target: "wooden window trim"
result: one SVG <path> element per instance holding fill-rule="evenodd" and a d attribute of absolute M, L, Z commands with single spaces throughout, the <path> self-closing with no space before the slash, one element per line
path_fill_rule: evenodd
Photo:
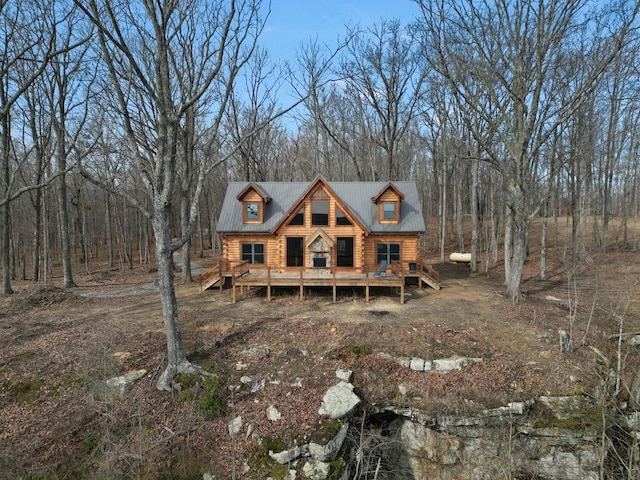
<path fill-rule="evenodd" d="M 295 212 L 291 217 L 290 215 L 290 219 L 287 224 L 289 226 L 305 226 L 305 207 L 303 206 Z M 300 223 L 293 223 L 296 218 L 299 216 L 297 215 L 302 215 L 302 222 Z"/>
<path fill-rule="evenodd" d="M 330 216 L 331 206 L 329 198 L 312 198 L 311 203 L 311 226 L 323 226 L 327 227 L 330 226 L 331 219 Z M 319 204 L 316 202 L 323 202 L 324 205 L 326 205 L 326 213 L 316 213 L 315 206 Z M 316 223 L 314 219 L 314 215 L 326 215 L 326 223 Z"/>
<path fill-rule="evenodd" d="M 353 226 L 353 222 L 351 220 L 346 214 L 343 208 L 340 207 L 336 201 L 335 210 L 335 226 L 338 227 L 344 227 Z M 347 223 L 339 223 L 339 218 L 343 218 L 345 219 Z M 338 216 L 338 212 L 342 212 L 342 216 Z"/>
<path fill-rule="evenodd" d="M 400 201 L 381 201 L 378 205 L 378 219 L 379 223 L 399 223 L 400 205 Z M 385 218 L 384 213 L 384 204 L 393 204 L 395 213 L 394 218 Z"/>
<path fill-rule="evenodd" d="M 251 258 L 248 262 L 252 265 L 267 266 L 267 254 L 266 243 L 262 242 L 241 242 L 240 245 L 240 260 L 245 261 L 243 258 L 244 254 L 243 252 L 243 248 L 246 244 L 251 246 Z M 264 260 L 263 263 L 258 263 L 254 262 L 256 254 L 255 249 L 255 245 L 262 245 L 263 250 L 262 255 Z"/>
<path fill-rule="evenodd" d="M 378 253 L 379 245 L 387 245 L 387 259 L 390 264 L 392 262 L 396 260 L 390 260 L 391 255 L 390 250 L 391 250 L 390 245 L 398 245 L 398 258 L 397 260 L 401 265 L 402 261 L 403 250 L 404 250 L 402 241 L 377 241 L 375 245 L 376 265 L 380 265 L 380 262 L 378 258 Z"/>
<path fill-rule="evenodd" d="M 263 223 L 263 216 L 264 206 L 262 202 L 258 201 L 243 201 L 243 223 Z M 258 210 L 258 214 L 257 219 L 248 218 L 247 213 L 248 206 L 252 204 L 256 204 Z"/>

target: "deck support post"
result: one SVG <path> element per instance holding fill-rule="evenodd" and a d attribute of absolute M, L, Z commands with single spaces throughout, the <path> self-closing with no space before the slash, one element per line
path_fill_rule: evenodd
<path fill-rule="evenodd" d="M 232 276 L 232 303 L 236 304 L 236 283 L 235 270 L 235 266 L 232 266 L 231 272 Z"/>
<path fill-rule="evenodd" d="M 401 304 L 404 304 L 405 300 L 405 279 L 404 270 L 401 270 L 401 282 L 400 293 L 401 297 L 400 300 Z"/>
<path fill-rule="evenodd" d="M 419 262 L 417 266 L 418 277 L 418 281 L 419 289 L 420 291 L 422 288 L 422 264 Z"/>
<path fill-rule="evenodd" d="M 366 302 L 369 303 L 370 296 L 369 279 L 369 272 L 367 268 L 365 271 L 365 294 Z"/>
<path fill-rule="evenodd" d="M 301 267 L 300 272 L 299 286 L 300 290 L 299 294 L 300 296 L 300 300 L 304 300 L 304 291 L 303 276 L 303 272 Z"/>
<path fill-rule="evenodd" d="M 333 299 L 333 303 L 336 303 L 337 299 L 337 292 L 336 277 L 336 273 L 335 268 L 332 268 L 332 279 Z"/>
<path fill-rule="evenodd" d="M 271 300 L 271 268 L 269 265 L 267 268 L 267 301 L 270 302 Z"/>

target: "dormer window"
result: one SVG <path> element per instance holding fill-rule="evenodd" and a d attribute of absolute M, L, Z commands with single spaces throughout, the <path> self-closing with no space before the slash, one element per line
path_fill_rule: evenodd
<path fill-rule="evenodd" d="M 263 206 L 262 202 L 256 201 L 244 201 L 243 204 L 243 223 L 262 223 L 263 213 Z"/>
<path fill-rule="evenodd" d="M 377 195 L 372 198 L 372 201 L 378 206 L 378 223 L 400 223 L 400 209 L 401 203 L 404 199 L 404 195 L 393 183 L 388 183 Z"/>
<path fill-rule="evenodd" d="M 383 220 L 391 220 L 389 221 L 397 220 L 397 202 L 383 202 L 382 205 L 383 214 L 382 216 Z"/>
<path fill-rule="evenodd" d="M 261 187 L 250 182 L 240 193 L 237 198 L 242 204 L 242 217 L 243 223 L 264 223 L 264 214 L 265 206 L 271 199 L 264 191 Z"/>
<path fill-rule="evenodd" d="M 259 218 L 259 204 L 256 202 L 246 202 L 245 205 L 245 210 L 246 220 L 249 221 L 257 221 Z"/>

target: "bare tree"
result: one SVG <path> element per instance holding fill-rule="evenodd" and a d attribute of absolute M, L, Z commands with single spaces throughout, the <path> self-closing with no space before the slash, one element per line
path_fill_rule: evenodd
<path fill-rule="evenodd" d="M 70 221 L 69 217 L 66 173 L 69 168 L 68 160 L 82 133 L 89 111 L 88 99 L 91 95 L 92 80 L 95 76 L 86 57 L 90 45 L 82 35 L 90 35 L 90 32 L 79 32 L 82 27 L 82 18 L 72 3 L 69 10 L 59 23 L 60 29 L 56 30 L 52 40 L 53 46 L 62 52 L 52 59 L 44 73 L 50 88 L 47 94 L 50 104 L 50 110 L 55 138 L 55 161 L 57 178 L 57 190 L 59 229 L 61 242 L 64 288 L 74 287 L 71 259 Z M 74 45 L 82 45 L 81 48 L 73 48 Z M 55 25 L 55 18 L 49 21 Z"/>
<path fill-rule="evenodd" d="M 272 148 L 273 135 L 277 135 L 277 126 L 274 122 L 254 134 L 249 135 L 246 141 L 241 140 L 248 134 L 257 130 L 260 125 L 273 116 L 276 110 L 276 98 L 279 74 L 270 62 L 268 52 L 262 49 L 257 49 L 242 79 L 244 86 L 233 93 L 230 99 L 230 106 L 226 120 L 226 128 L 239 146 L 234 156 L 240 178 L 246 181 L 262 181 L 273 180 L 272 173 L 277 162 L 273 157 L 276 149 Z"/>
<path fill-rule="evenodd" d="M 43 73 L 52 59 L 63 53 L 71 51 L 87 39 L 82 39 L 75 43 L 70 43 L 59 49 L 55 41 L 57 29 L 64 23 L 67 11 L 64 5 L 36 0 L 26 0 L 22 2 L 5 0 L 0 2 L 0 21 L 4 32 L 0 38 L 2 54 L 0 58 L 0 207 L 2 211 L 2 235 L 1 244 L 3 267 L 3 294 L 12 293 L 10 278 L 10 203 L 24 193 L 34 189 L 39 188 L 56 177 L 49 178 L 42 184 L 26 185 L 16 188 L 16 180 L 21 177 L 10 167 L 12 120 L 12 111 L 28 89 Z M 21 168 L 19 163 L 15 169 Z"/>
<path fill-rule="evenodd" d="M 426 70 L 422 66 L 417 49 L 418 43 L 415 36 L 403 29 L 399 21 L 389 20 L 374 26 L 365 34 L 356 35 L 347 48 L 348 53 L 341 67 L 341 72 L 354 99 L 360 99 L 363 103 L 362 107 L 368 112 L 364 115 L 368 122 L 368 133 L 372 141 L 384 151 L 386 162 L 384 176 L 390 180 L 406 177 L 408 168 L 401 168 L 401 161 L 398 157 L 400 144 L 419 112 L 420 101 L 424 93 Z"/>
<path fill-rule="evenodd" d="M 263 26 L 258 2 L 251 0 L 207 2 L 203 1 L 183 2 L 171 0 L 113 3 L 109 1 L 90 0 L 86 7 L 78 0 L 78 4 L 97 27 L 100 48 L 111 82 L 110 86 L 119 107 L 121 127 L 128 143 L 134 173 L 144 186 L 149 202 L 148 207 L 132 196 L 127 197 L 151 220 L 154 233 L 159 285 L 167 344 L 167 366 L 156 384 L 160 390 L 171 390 L 173 377 L 180 372 L 202 372 L 200 368 L 190 363 L 184 354 L 174 283 L 172 254 L 187 241 L 196 218 L 204 180 L 214 161 L 220 157 L 212 147 L 209 151 L 211 161 L 198 163 L 190 201 L 189 226 L 180 239 L 172 240 L 171 213 L 178 176 L 178 136 L 188 113 L 207 95 L 215 91 L 215 96 L 209 100 L 211 146 L 219 146 L 218 135 L 220 123 L 238 72 L 252 54 L 257 37 Z M 192 62 L 193 82 L 185 81 L 182 75 L 183 61 L 187 58 Z"/>
<path fill-rule="evenodd" d="M 580 0 L 554 0 L 539 2 L 500 0 L 479 3 L 471 0 L 434 2 L 418 0 L 422 13 L 421 26 L 425 34 L 424 53 L 431 67 L 449 83 L 451 94 L 467 119 L 480 117 L 484 122 L 466 122 L 487 155 L 486 161 L 504 177 L 507 197 L 507 220 L 505 238 L 505 275 L 507 294 L 515 302 L 520 300 L 522 275 L 527 249 L 529 223 L 540 207 L 535 178 L 540 148 L 546 144 L 553 132 L 575 112 L 589 93 L 595 88 L 609 65 L 626 44 L 628 34 L 638 12 L 639 2 L 621 5 L 618 10 L 590 17 L 586 9 L 587 2 Z M 486 135 L 473 127 L 484 124 L 495 133 L 498 142 L 486 143 Z M 491 101 L 491 108 L 477 102 L 475 92 L 482 90 Z M 588 53 L 589 64 L 581 63 L 584 57 L 577 55 L 575 44 Z M 566 92 L 562 102 L 558 101 L 556 94 L 559 89 Z M 608 38 L 597 38 L 605 30 Z"/>

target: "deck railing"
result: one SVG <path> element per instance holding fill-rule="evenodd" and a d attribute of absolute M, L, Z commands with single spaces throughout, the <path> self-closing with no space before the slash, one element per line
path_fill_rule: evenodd
<path fill-rule="evenodd" d="M 439 272 L 432 267 L 430 263 L 423 259 L 417 262 L 417 271 L 427 274 L 439 283 L 440 283 L 440 279 Z"/>

